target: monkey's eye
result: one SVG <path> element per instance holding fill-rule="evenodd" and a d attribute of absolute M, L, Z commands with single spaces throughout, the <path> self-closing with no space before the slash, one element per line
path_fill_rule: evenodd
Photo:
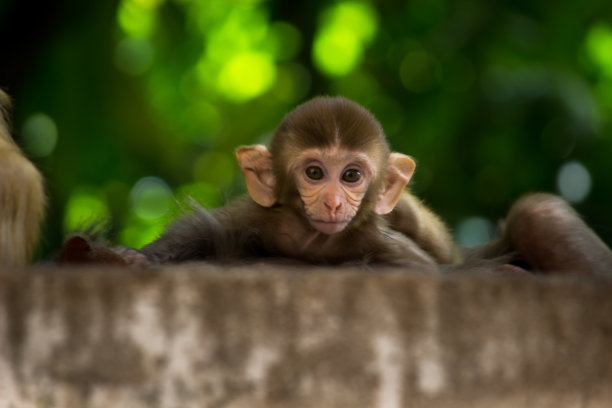
<path fill-rule="evenodd" d="M 323 175 L 323 172 L 321 168 L 317 166 L 309 166 L 305 171 L 307 177 L 313 180 L 318 180 L 322 179 Z"/>
<path fill-rule="evenodd" d="M 361 173 L 359 170 L 355 169 L 348 169 L 343 173 L 342 178 L 345 182 L 352 183 L 357 182 L 361 177 Z"/>

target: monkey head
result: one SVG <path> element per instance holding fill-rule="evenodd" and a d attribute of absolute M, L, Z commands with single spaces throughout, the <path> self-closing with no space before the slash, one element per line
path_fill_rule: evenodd
<path fill-rule="evenodd" d="M 357 226 L 374 214 L 385 214 L 392 211 L 414 171 L 415 163 L 410 157 L 397 153 L 390 153 L 382 127 L 370 112 L 356 103 L 341 97 L 317 97 L 299 106 L 287 115 L 279 125 L 270 143 L 270 150 L 261 145 L 242 147 L 236 151 L 238 161 L 245 178 L 248 191 L 253 200 L 264 207 L 276 205 L 290 206 L 300 211 L 314 229 L 325 234 L 332 234 L 342 231 L 348 226 Z"/>

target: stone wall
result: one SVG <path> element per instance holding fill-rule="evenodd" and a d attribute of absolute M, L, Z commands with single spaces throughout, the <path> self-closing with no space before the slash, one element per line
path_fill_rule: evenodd
<path fill-rule="evenodd" d="M 612 407 L 612 280 L 577 277 L 516 277 L 483 273 L 432 275 L 394 271 L 369 271 L 334 268 L 329 269 L 263 265 L 224 268 L 201 264 L 147 271 L 89 269 L 6 271 L 0 273 L 0 408 L 56 407 L 61 408 L 145 408 L 371 407 L 384 408 L 415 407 L 557 407 Z"/>

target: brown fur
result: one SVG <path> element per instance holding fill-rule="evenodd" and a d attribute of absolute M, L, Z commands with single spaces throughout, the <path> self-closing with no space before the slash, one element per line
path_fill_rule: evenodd
<path fill-rule="evenodd" d="M 9 120 L 10 100 L 4 92 L 0 89 L 0 263 L 19 265 L 24 265 L 30 261 L 34 246 L 37 241 L 39 233 L 39 227 L 44 215 L 45 199 L 42 176 L 35 166 L 25 157 L 10 135 L 9 128 Z"/>

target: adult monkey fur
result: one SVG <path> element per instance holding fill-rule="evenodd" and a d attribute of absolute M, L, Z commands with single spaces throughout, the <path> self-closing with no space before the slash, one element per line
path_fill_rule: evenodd
<path fill-rule="evenodd" d="M 426 269 L 461 263 L 461 259 L 444 223 L 405 189 L 416 166 L 410 157 L 390 152 L 381 126 L 371 113 L 361 106 L 342 97 L 318 97 L 299 106 L 284 118 L 270 142 L 270 149 L 260 145 L 238 148 L 237 156 L 250 196 L 211 212 L 199 209 L 175 223 L 157 240 L 141 249 L 149 262 L 163 263 L 205 259 L 230 259 L 238 257 L 282 256 L 317 263 L 364 262 L 378 264 L 411 266 Z M 534 194 L 519 200 L 510 211 L 500 238 L 467 253 L 472 260 L 505 256 L 533 271 L 607 273 L 612 267 L 612 252 L 561 198 L 547 194 Z"/>
<path fill-rule="evenodd" d="M 30 262 L 33 250 L 39 235 L 39 227 L 44 215 L 45 197 L 42 176 L 36 168 L 23 154 L 11 136 L 10 131 L 10 100 L 6 93 L 0 89 L 0 264 L 24 265 Z"/>

